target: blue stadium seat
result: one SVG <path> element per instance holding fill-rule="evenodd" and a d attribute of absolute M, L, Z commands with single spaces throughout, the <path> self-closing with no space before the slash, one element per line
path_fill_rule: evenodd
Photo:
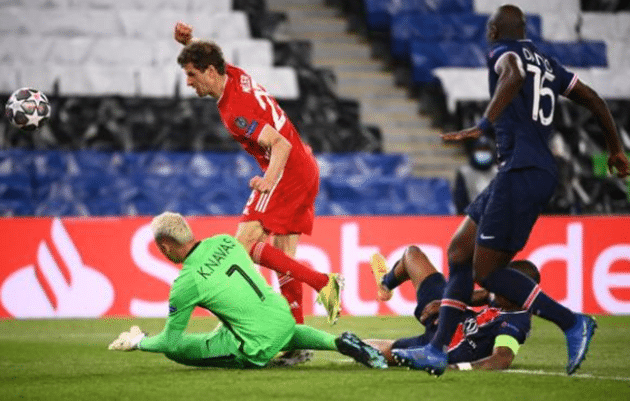
<path fill-rule="evenodd" d="M 260 172 L 253 159 L 244 153 L 184 155 L 166 152 L 157 153 L 151 152 L 127 153 L 83 151 L 73 152 L 32 152 L 15 150 L 0 152 L 0 174 L 0 191 L 0 214 L 4 216 L 25 215 L 69 216 L 153 215 L 166 210 L 173 210 L 185 214 L 202 214 L 237 215 L 241 213 L 251 191 L 248 185 L 249 177 Z M 319 160 L 328 172 L 322 176 L 319 196 L 316 201 L 317 215 L 384 214 L 449 214 L 450 192 L 446 181 L 411 178 L 408 156 L 358 153 L 319 155 Z M 19 172 L 12 172 L 17 164 Z M 21 159 L 28 161 L 20 164 Z"/>
<path fill-rule="evenodd" d="M 22 172 L 5 175 L 0 175 L 0 216 L 10 216 L 33 215 L 35 205 L 34 200 L 33 181 L 30 175 Z"/>
<path fill-rule="evenodd" d="M 485 53 L 488 48 L 485 36 L 486 26 L 488 15 L 469 13 L 439 14 L 424 14 L 415 12 L 398 13 L 392 17 L 391 36 L 391 53 L 393 57 L 402 60 L 407 60 L 412 52 L 412 42 L 416 40 L 434 44 L 440 42 L 461 42 L 465 43 L 472 42 L 476 43 Z M 527 15 L 527 36 L 534 41 L 540 40 L 541 34 L 541 18 L 537 15 Z"/>
<path fill-rule="evenodd" d="M 416 214 L 443 215 L 449 215 L 454 214 L 455 210 L 452 198 L 449 181 L 442 178 L 410 178 L 405 181 L 406 198 L 409 203 L 412 204 Z"/>
<path fill-rule="evenodd" d="M 561 42 L 542 42 L 535 42 L 538 48 L 543 52 L 558 59 L 561 64 L 570 67 L 580 67 L 584 68 L 595 67 L 608 67 L 606 48 L 606 44 L 601 41 Z"/>

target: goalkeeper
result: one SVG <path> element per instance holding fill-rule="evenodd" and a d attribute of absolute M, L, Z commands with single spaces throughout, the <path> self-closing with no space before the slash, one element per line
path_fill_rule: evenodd
<path fill-rule="evenodd" d="M 169 299 L 169 314 L 163 331 L 156 336 L 148 337 L 136 326 L 123 333 L 108 346 L 110 350 L 128 351 L 137 349 L 145 351 L 163 353 L 168 358 L 178 363 L 191 366 L 206 366 L 232 368 L 263 368 L 278 352 L 303 349 L 338 351 L 369 367 L 376 368 L 387 368 L 387 362 L 379 351 L 360 340 L 356 335 L 347 332 L 336 338 L 332 334 L 304 325 L 296 324 L 286 300 L 272 289 L 255 269 L 247 252 L 234 237 L 227 235 L 217 235 L 197 242 L 188 224 L 180 214 L 166 212 L 152 219 L 151 227 L 158 249 L 170 260 L 183 266 L 171 289 Z M 183 333 L 196 306 L 208 309 L 222 321 L 213 332 L 207 333 L 187 334 Z"/>

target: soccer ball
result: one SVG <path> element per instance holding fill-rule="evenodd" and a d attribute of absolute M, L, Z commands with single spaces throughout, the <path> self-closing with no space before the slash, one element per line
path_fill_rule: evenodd
<path fill-rule="evenodd" d="M 27 88 L 22 88 L 15 91 L 8 100 L 5 107 L 5 113 L 11 124 L 20 129 L 26 131 L 33 131 L 43 126 L 49 118 L 51 113 L 50 103 L 45 95 L 41 92 L 35 89 Z"/>

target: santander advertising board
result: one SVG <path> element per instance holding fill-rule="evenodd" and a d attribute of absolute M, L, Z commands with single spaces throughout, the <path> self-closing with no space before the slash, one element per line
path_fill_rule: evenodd
<path fill-rule="evenodd" d="M 168 290 L 179 269 L 162 256 L 153 242 L 149 227 L 150 217 L 126 217 L 118 218 L 0 218 L 2 263 L 0 270 L 0 318 L 92 318 L 112 316 L 166 317 L 168 309 Z M 340 272 L 345 279 L 342 301 L 343 314 L 359 316 L 382 315 L 411 315 L 415 306 L 415 295 L 410 283 L 403 284 L 389 302 L 376 302 L 376 290 L 369 263 L 370 255 L 381 252 L 392 266 L 409 244 L 418 245 L 440 271 L 447 273 L 446 251 L 450 238 L 461 221 L 461 217 L 408 217 L 318 217 L 312 236 L 302 236 L 296 258 L 321 272 Z M 630 217 L 545 217 L 539 219 L 525 248 L 517 255 L 517 259 L 529 259 L 541 269 L 543 290 L 572 310 L 593 314 L 630 314 Z M 190 217 L 189 221 L 198 239 L 220 233 L 235 233 L 238 217 Z M 324 309 L 315 302 L 315 292 L 305 286 L 305 314 L 325 315 Z M 274 273 L 262 267 L 261 272 L 272 286 L 279 287 Z M 199 310 L 195 313 L 202 316 L 208 312 Z"/>

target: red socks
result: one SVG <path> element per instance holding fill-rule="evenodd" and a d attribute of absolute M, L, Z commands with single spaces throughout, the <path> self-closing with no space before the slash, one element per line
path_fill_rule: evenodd
<path fill-rule="evenodd" d="M 287 300 L 289 304 L 296 323 L 300 324 L 304 324 L 303 307 L 303 287 L 302 282 L 296 280 L 286 275 L 282 275 L 278 274 L 279 278 L 280 290 L 282 294 Z"/>
<path fill-rule="evenodd" d="M 296 261 L 287 255 L 281 250 L 263 242 L 257 242 L 251 247 L 250 254 L 254 262 L 277 272 L 283 275 L 288 275 L 297 280 L 305 283 L 319 292 L 328 283 L 329 279 L 328 275 L 316 271 Z"/>

